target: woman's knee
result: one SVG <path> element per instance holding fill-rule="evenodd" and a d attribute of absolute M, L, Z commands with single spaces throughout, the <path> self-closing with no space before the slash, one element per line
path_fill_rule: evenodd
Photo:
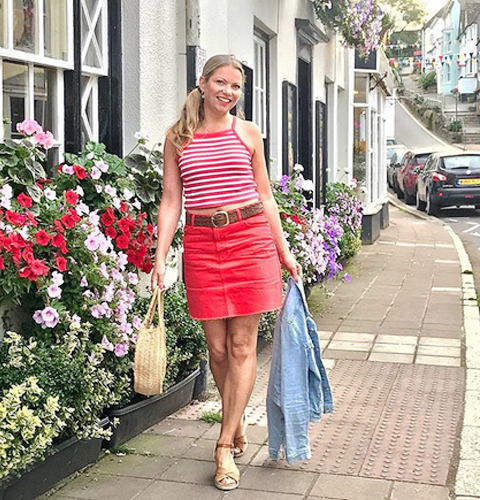
<path fill-rule="evenodd" d="M 256 356 L 256 344 L 250 339 L 245 336 L 241 338 L 232 338 L 232 339 L 229 345 L 229 350 L 228 354 L 230 358 L 236 361 L 241 362 L 245 361 Z"/>
<path fill-rule="evenodd" d="M 222 343 L 218 343 L 216 344 L 209 344 L 208 347 L 210 361 L 219 364 L 223 364 L 227 362 L 228 358 L 228 352 L 226 344 Z"/>

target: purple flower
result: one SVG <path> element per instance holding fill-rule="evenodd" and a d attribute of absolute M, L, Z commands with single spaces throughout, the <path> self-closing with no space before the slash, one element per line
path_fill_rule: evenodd
<path fill-rule="evenodd" d="M 105 335 L 102 337 L 101 344 L 104 348 L 109 351 L 113 351 L 114 349 L 114 347 L 112 343 L 107 339 Z"/>
<path fill-rule="evenodd" d="M 33 318 L 36 323 L 41 325 L 43 329 L 55 327 L 59 321 L 59 315 L 57 311 L 53 307 L 47 306 L 42 310 L 38 310 L 34 312 Z"/>

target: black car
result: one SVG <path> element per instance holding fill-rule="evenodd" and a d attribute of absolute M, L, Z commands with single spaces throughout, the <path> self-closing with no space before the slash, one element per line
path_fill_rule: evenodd
<path fill-rule="evenodd" d="M 474 205 L 480 209 L 480 151 L 463 151 L 453 150 L 446 152 L 435 153 L 429 156 L 422 170 L 418 169 L 416 203 L 417 209 L 426 210 L 428 214 L 434 215 L 443 207 L 447 206 Z"/>

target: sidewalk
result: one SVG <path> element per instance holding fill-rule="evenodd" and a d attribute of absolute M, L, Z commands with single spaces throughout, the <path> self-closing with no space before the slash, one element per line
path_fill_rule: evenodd
<path fill-rule="evenodd" d="M 106 455 L 96 464 L 49 496 L 51 500 L 83 499 L 90 500 L 218 499 L 291 500 L 448 500 L 455 489 L 456 468 L 461 463 L 456 488 L 459 499 L 480 498 L 480 462 L 480 422 L 473 420 L 479 413 L 480 368 L 468 370 L 467 401 L 461 455 L 459 438 L 463 420 L 466 373 L 471 339 L 465 339 L 465 330 L 478 341 L 478 308 L 474 299 L 473 276 L 465 272 L 468 260 L 458 239 L 443 223 L 430 218 L 420 219 L 391 206 L 389 226 L 374 245 L 365 247 L 349 266 L 352 282 L 330 281 L 326 291 L 317 286 L 309 300 L 317 324 L 335 398 L 336 412 L 311 427 L 312 460 L 288 466 L 285 461 L 273 462 L 268 458 L 265 402 L 270 356 L 270 346 L 260 350 L 257 383 L 247 414 L 249 445 L 248 452 L 238 462 L 242 475 L 240 489 L 224 494 L 211 485 L 214 469 L 213 452 L 219 424 L 208 424 L 197 419 L 206 410 L 219 410 L 220 404 L 215 398 L 191 405 L 126 444 L 135 452 L 124 456 Z"/>

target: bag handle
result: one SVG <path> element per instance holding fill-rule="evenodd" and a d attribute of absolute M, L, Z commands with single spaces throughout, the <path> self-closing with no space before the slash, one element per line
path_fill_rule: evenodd
<path fill-rule="evenodd" d="M 148 308 L 146 316 L 143 323 L 144 327 L 149 328 L 151 325 L 154 317 L 155 311 L 155 306 L 157 306 L 158 313 L 159 317 L 159 321 L 163 321 L 164 308 L 164 304 L 163 291 L 158 286 L 153 292 L 152 298 Z"/>

